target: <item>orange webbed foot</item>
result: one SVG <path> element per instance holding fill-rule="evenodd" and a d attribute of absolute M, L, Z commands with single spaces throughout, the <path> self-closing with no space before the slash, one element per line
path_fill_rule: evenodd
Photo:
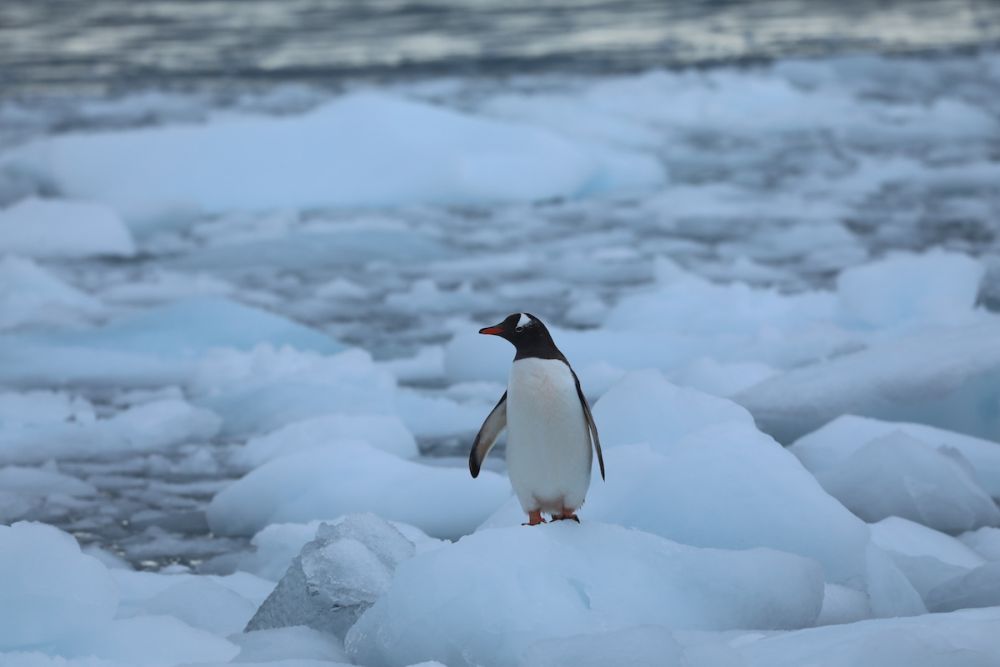
<path fill-rule="evenodd" d="M 545 519 L 542 517 L 540 509 L 535 511 L 528 512 L 529 519 L 530 520 L 526 523 L 521 524 L 523 525 L 533 526 L 541 524 L 546 523 Z"/>

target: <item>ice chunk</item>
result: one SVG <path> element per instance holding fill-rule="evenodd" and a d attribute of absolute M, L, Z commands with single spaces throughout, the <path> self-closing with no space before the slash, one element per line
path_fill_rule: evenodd
<path fill-rule="evenodd" d="M 730 551 L 686 547 L 647 533 L 594 522 L 482 530 L 451 545 L 415 557 L 400 566 L 389 588 L 348 633 L 345 646 L 353 660 L 364 664 L 405 665 L 430 658 L 448 665 L 513 665 L 528 646 L 541 640 L 650 624 L 682 629 L 789 628 L 811 625 L 819 613 L 823 595 L 822 571 L 814 561 L 765 549 Z"/>
<path fill-rule="evenodd" d="M 222 535 L 251 534 L 271 523 L 330 519 L 352 512 L 373 512 L 384 518 L 412 524 L 432 536 L 452 538 L 470 532 L 505 501 L 511 491 L 504 477 L 485 471 L 474 481 L 465 469 L 427 466 L 400 458 L 360 443 L 345 443 L 342 447 L 309 450 L 268 462 L 220 492 L 208 506 L 207 516 L 213 531 Z"/>
<path fill-rule="evenodd" d="M 867 574 L 867 591 L 872 612 L 879 617 L 893 617 L 925 614 L 927 609 L 919 593 L 913 586 L 888 553 L 871 543 L 866 550 Z"/>
<path fill-rule="evenodd" d="M 977 607 L 1000 607 L 1000 562 L 993 561 L 982 565 L 971 571 L 939 584 L 927 594 L 928 607 L 931 611 L 938 612 L 954 611 L 959 609 Z"/>
<path fill-rule="evenodd" d="M 323 353 L 336 353 L 344 347 L 322 333 L 277 315 L 219 297 L 195 297 L 152 308 L 117 320 L 94 330 L 57 332 L 30 336 L 0 336 L 0 381 L 23 384 L 85 384 L 101 386 L 144 386 L 184 383 L 192 373 L 196 359 L 214 348 L 251 349 L 260 344 L 287 345 Z"/>
<path fill-rule="evenodd" d="M 981 262 L 966 255 L 936 250 L 922 255 L 899 253 L 872 263 L 846 269 L 837 277 L 837 293 L 841 317 L 850 322 L 877 328 L 942 322 L 952 324 L 970 316 L 977 297 L 979 285 L 985 271 Z"/>
<path fill-rule="evenodd" d="M 303 626 L 291 626 L 231 635 L 230 639 L 242 648 L 233 663 L 275 663 L 273 667 L 282 667 L 289 663 L 277 662 L 290 660 L 301 661 L 309 660 L 324 661 L 321 665 L 330 666 L 328 661 L 346 663 L 347 659 L 341 642 L 327 633 Z"/>
<path fill-rule="evenodd" d="M 220 419 L 210 411 L 195 407 L 182 400 L 166 398 L 132 407 L 110 418 L 86 422 L 65 421 L 36 424 L 14 424 L 7 426 L 0 424 L 0 461 L 15 462 L 32 462 L 64 457 L 107 457 L 126 452 L 152 451 L 171 448 L 192 440 L 208 440 L 219 431 Z"/>
<path fill-rule="evenodd" d="M 131 233 L 114 210 L 103 204 L 82 201 L 48 200 L 31 197 L 0 211 L 0 253 L 13 253 L 39 257 L 63 258 L 95 256 L 130 256 L 136 253 Z"/>
<path fill-rule="evenodd" d="M 975 531 L 962 534 L 958 537 L 963 543 L 975 550 L 979 554 L 990 561 L 1000 560 L 1000 528 L 990 527 L 984 527 Z"/>
<path fill-rule="evenodd" d="M 307 523 L 287 523 L 271 524 L 254 535 L 251 542 L 255 550 L 251 553 L 243 556 L 238 562 L 238 569 L 275 581 L 279 580 L 306 543 L 312 541 L 316 536 L 318 526 L 324 523 L 337 524 L 345 517 L 341 517 L 332 521 L 313 520 Z M 428 536 L 418 528 L 401 522 L 388 522 L 394 527 L 415 546 L 418 553 L 441 546 L 442 541 Z"/>
<path fill-rule="evenodd" d="M 139 615 L 161 615 L 175 617 L 193 627 L 202 629 L 217 635 L 224 636 L 241 631 L 256 609 L 255 604 L 243 596 L 207 577 L 185 577 L 151 597 L 129 605 L 119 613 L 119 617 Z"/>
<path fill-rule="evenodd" d="M 753 418 L 744 408 L 730 401 L 712 396 L 696 390 L 677 387 L 666 380 L 660 372 L 653 370 L 629 372 L 597 401 L 592 411 L 605 447 L 643 443 L 648 443 L 656 447 L 669 448 L 676 441 L 684 436 L 710 426 L 731 423 L 753 426 Z"/>
<path fill-rule="evenodd" d="M 940 450 L 955 450 L 972 465 L 974 475 L 979 485 L 993 497 L 1000 498 L 1000 443 L 974 437 L 917 423 L 884 421 L 852 415 L 842 415 L 813 432 L 802 436 L 789 449 L 814 473 L 830 470 L 840 465 L 859 449 L 876 438 L 895 432 L 901 432 Z"/>
<path fill-rule="evenodd" d="M 370 354 L 360 349 L 350 349 L 331 355 L 304 352 L 288 347 L 276 349 L 268 345 L 261 345 L 248 352 L 232 350 L 216 350 L 202 358 L 192 383 L 199 402 L 223 417 L 223 435 L 238 437 L 275 430 L 290 423 L 331 413 L 348 414 L 392 414 L 396 387 L 393 377 L 373 363 Z"/>
<path fill-rule="evenodd" d="M 193 628 L 173 616 L 140 616 L 132 618 L 117 619 L 102 627 L 100 631 L 88 635 L 68 644 L 62 654 L 74 656 L 95 656 L 132 667 L 170 667 L 180 664 L 212 662 L 227 662 L 238 653 L 238 648 L 229 641 L 205 631 Z"/>
<path fill-rule="evenodd" d="M 869 595 L 864 592 L 838 584 L 825 584 L 823 604 L 815 625 L 827 625 L 847 623 L 851 623 L 873 617 Z"/>
<path fill-rule="evenodd" d="M 879 619 L 771 635 L 740 645 L 739 650 L 745 667 L 801 667 L 805 665 L 821 665 L 825 667 L 886 667 L 890 665 L 911 665 L 915 667 L 987 667 L 1000 661 L 1000 644 L 996 639 L 1000 631 L 1000 609 L 994 608 L 901 618 Z"/>
<path fill-rule="evenodd" d="M 903 432 L 893 432 L 868 442 L 848 456 L 838 466 L 812 471 L 824 488 L 853 512 L 867 521 L 877 521 L 892 515 L 907 518 L 935 529 L 950 532 L 960 532 L 986 525 L 1000 525 L 1000 510 L 989 496 L 976 483 L 967 464 L 960 454 L 942 452 Z"/>
<path fill-rule="evenodd" d="M 983 564 L 986 560 L 977 553 L 954 538 L 919 524 L 897 517 L 889 517 L 871 526 L 873 544 L 879 547 L 890 555 L 897 566 L 906 576 L 926 603 L 930 591 L 938 585 L 963 574 Z"/>
<path fill-rule="evenodd" d="M 246 632 L 281 627 L 302 625 L 333 634 L 342 639 L 347 631 L 387 588 L 397 566 L 415 554 L 414 545 L 389 523 L 371 514 L 349 515 L 335 525 L 321 524 L 314 540 L 304 546 L 276 587 L 247 624 Z"/>
<path fill-rule="evenodd" d="M 29 259 L 13 256 L 0 257 L 0 330 L 33 326 L 78 324 L 87 322 L 105 314 L 105 309 L 99 300 L 65 283 Z"/>
<path fill-rule="evenodd" d="M 1000 345 L 1000 321 L 991 318 L 978 324 L 957 328 L 923 332 L 872 346 L 864 350 L 786 372 L 745 390 L 734 397 L 736 401 L 748 408 L 761 428 L 783 442 L 790 442 L 842 414 L 852 414 L 883 419 L 918 422 L 983 437 L 993 437 L 1000 430 Z"/>
<path fill-rule="evenodd" d="M 82 554 L 75 538 L 52 527 L 41 524 L 21 522 L 8 526 L 0 526 L 0 617 L 0 651 L 76 640 L 100 629 L 112 619 L 118 603 L 117 589 L 106 568 L 95 558 Z"/>
<path fill-rule="evenodd" d="M 13 150 L 5 162 L 43 175 L 68 195 L 106 201 L 130 218 L 142 217 L 173 208 L 193 206 L 209 212 L 290 207 L 394 205 L 408 203 L 465 203 L 532 200 L 591 194 L 620 188 L 656 186 L 663 180 L 663 170 L 654 159 L 634 152 L 571 143 L 552 132 L 535 127 L 476 117 L 436 106 L 375 93 L 355 93 L 340 98 L 300 116 L 216 118 L 203 125 L 158 127 L 126 131 L 55 136 Z M 247 159 L 247 155 L 269 156 L 265 159 Z M 134 155 L 146 156 L 139 164 Z"/>
<path fill-rule="evenodd" d="M 643 625 L 610 632 L 602 632 L 541 640 L 529 646 L 520 662 L 521 667 L 604 667 L 610 665 L 628 665 L 632 667 L 679 667 L 689 664 L 682 655 L 682 649 L 667 628 L 650 625 Z"/>
<path fill-rule="evenodd" d="M 412 435 L 397 417 L 388 415 L 356 415 L 334 414 L 293 422 L 266 435 L 251 439 L 246 446 L 234 454 L 234 461 L 248 467 L 255 467 L 275 458 L 315 448 L 334 447 L 344 440 L 359 440 L 392 454 L 406 458 L 414 458 L 418 453 L 416 442 Z"/>

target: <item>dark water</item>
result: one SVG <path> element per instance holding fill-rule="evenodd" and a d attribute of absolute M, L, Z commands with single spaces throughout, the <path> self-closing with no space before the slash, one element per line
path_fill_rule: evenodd
<path fill-rule="evenodd" d="M 890 53 L 965 49 L 1000 43 L 1000 2 L 989 0 L 409 0 L 92 0 L 4 0 L 0 5 L 0 94 L 46 89 L 83 88 L 118 91 L 129 88 L 281 81 L 335 82 L 344 78 L 498 74 L 548 71 L 607 72 L 677 65 L 750 60 L 789 55 L 823 55 L 857 51 Z"/>

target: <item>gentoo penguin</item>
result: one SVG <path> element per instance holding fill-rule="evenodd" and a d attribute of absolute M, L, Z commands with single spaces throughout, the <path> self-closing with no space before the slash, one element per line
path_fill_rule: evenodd
<path fill-rule="evenodd" d="M 470 455 L 469 464 L 472 477 L 477 477 L 483 462 L 502 430 L 508 428 L 507 462 L 510 481 L 522 507 L 529 517 L 528 526 L 543 523 L 542 512 L 550 514 L 553 520 L 571 519 L 580 522 L 575 512 L 583 503 L 591 480 L 592 446 L 596 451 L 602 479 L 604 479 L 604 464 L 597 430 L 578 378 L 541 320 L 529 313 L 514 313 L 497 325 L 481 329 L 479 333 L 503 337 L 515 346 L 516 352 L 509 376 L 508 388 L 486 419 L 476 437 Z"/>

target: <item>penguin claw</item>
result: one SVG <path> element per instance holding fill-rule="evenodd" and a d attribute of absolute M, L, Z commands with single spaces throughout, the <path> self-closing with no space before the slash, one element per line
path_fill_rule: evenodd
<path fill-rule="evenodd" d="M 554 521 L 571 520 L 580 523 L 580 519 L 575 513 L 571 512 L 567 512 L 559 515 L 553 515 L 552 520 Z"/>

